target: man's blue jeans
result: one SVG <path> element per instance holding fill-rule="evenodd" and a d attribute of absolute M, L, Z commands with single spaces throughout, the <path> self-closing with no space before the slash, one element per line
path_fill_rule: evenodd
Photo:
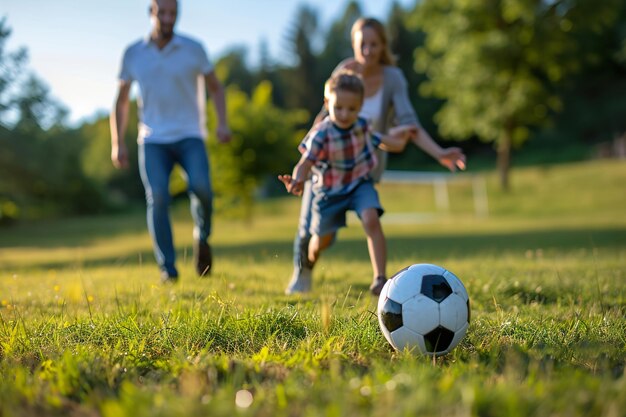
<path fill-rule="evenodd" d="M 179 276 L 174 263 L 176 258 L 169 214 L 169 204 L 171 199 L 169 191 L 170 176 L 175 164 L 179 164 L 186 174 L 192 217 L 194 221 L 194 238 L 198 241 L 207 241 L 211 233 L 212 201 L 213 196 L 210 178 L 209 163 L 204 141 L 199 138 L 186 138 L 170 144 L 143 144 L 139 146 L 139 167 L 142 181 L 144 186 L 147 205 L 147 222 L 149 231 L 152 238 L 155 255 L 159 267 L 171 277 Z"/>

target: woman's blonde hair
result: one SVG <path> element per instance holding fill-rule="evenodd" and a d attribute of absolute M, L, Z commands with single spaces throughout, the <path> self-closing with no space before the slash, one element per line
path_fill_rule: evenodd
<path fill-rule="evenodd" d="M 375 31 L 380 39 L 383 46 L 383 50 L 380 57 L 380 64 L 387 65 L 395 65 L 396 60 L 391 51 L 389 46 L 388 37 L 384 26 L 378 19 L 363 17 L 355 21 L 351 29 L 351 41 L 354 46 L 354 42 L 355 34 L 363 30 L 363 28 L 370 28 Z"/>

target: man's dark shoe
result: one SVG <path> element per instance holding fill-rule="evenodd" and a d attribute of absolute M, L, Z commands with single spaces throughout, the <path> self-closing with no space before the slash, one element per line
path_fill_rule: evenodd
<path fill-rule="evenodd" d="M 211 248 L 209 244 L 205 242 L 194 242 L 194 260 L 198 276 L 203 277 L 210 275 L 212 264 L 212 253 Z"/>
<path fill-rule="evenodd" d="M 371 293 L 375 296 L 379 296 L 387 280 L 385 276 L 379 276 L 373 279 L 373 281 L 369 288 Z"/>

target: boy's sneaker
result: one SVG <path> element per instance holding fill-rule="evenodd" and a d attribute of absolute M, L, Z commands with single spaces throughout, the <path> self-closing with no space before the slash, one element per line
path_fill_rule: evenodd
<path fill-rule="evenodd" d="M 210 275 L 212 264 L 212 253 L 210 245 L 206 242 L 195 241 L 193 247 L 194 261 L 196 269 L 198 276 L 203 277 Z"/>
<path fill-rule="evenodd" d="M 373 281 L 369 288 L 369 289 L 372 294 L 372 295 L 379 296 L 387 280 L 385 276 L 379 276 L 373 279 Z"/>
<path fill-rule="evenodd" d="M 304 266 L 298 268 L 294 268 L 294 272 L 292 278 L 285 291 L 285 295 L 291 295 L 297 293 L 303 293 L 310 292 L 312 284 L 312 269 Z"/>

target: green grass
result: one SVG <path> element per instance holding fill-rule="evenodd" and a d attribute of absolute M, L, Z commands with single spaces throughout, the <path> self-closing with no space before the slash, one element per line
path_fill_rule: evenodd
<path fill-rule="evenodd" d="M 298 199 L 289 197 L 259 203 L 252 221 L 237 221 L 217 213 L 213 240 L 216 262 L 213 275 L 207 279 L 195 278 L 191 261 L 191 222 L 184 204 L 173 212 L 181 276 L 177 286 L 160 286 L 142 213 L 15 225 L 0 232 L 0 416 L 309 416 L 622 416 L 626 405 L 626 163 L 606 162 L 514 170 L 511 194 L 499 192 L 495 175 L 488 174 L 489 217 L 477 218 L 473 213 L 471 185 L 450 184 L 450 212 L 437 212 L 431 187 L 384 184 L 380 195 L 387 212 L 383 218 L 389 247 L 388 274 L 412 263 L 431 262 L 447 267 L 463 280 L 470 295 L 473 317 L 466 337 L 450 355 L 435 359 L 391 350 L 377 326 L 375 301 L 367 292 L 371 272 L 363 234 L 354 218 L 317 266 L 313 293 L 289 298 L 282 293 L 291 273 L 291 242 L 297 222 Z"/>

